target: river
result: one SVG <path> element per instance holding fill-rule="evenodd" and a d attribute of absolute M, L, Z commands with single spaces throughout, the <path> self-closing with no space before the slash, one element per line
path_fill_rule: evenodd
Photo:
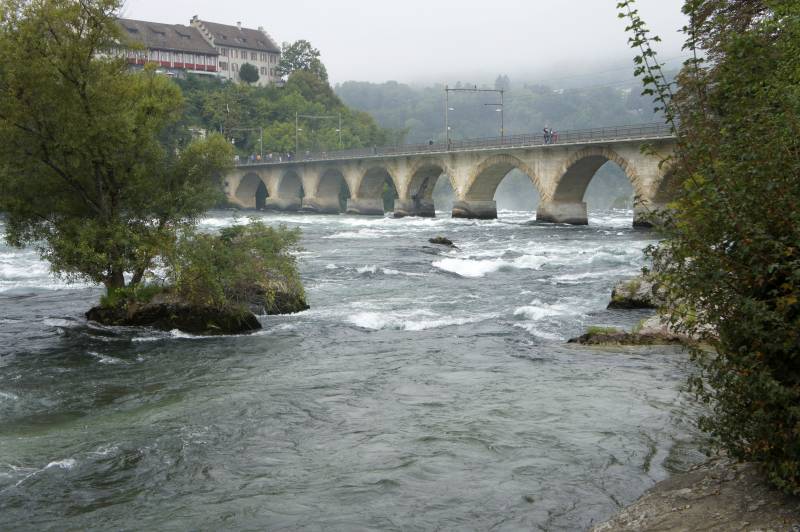
<path fill-rule="evenodd" d="M 680 390 L 692 366 L 680 348 L 586 348 L 564 343 L 590 325 L 632 326 L 647 313 L 605 310 L 614 281 L 635 274 L 643 264 L 642 251 L 654 235 L 631 229 L 631 211 L 594 212 L 587 227 L 536 224 L 529 213 L 502 211 L 500 220 L 403 219 L 287 214 L 258 214 L 265 222 L 301 227 L 304 235 L 298 260 L 312 309 L 299 315 L 261 318 L 264 330 L 251 336 L 204 338 L 183 334 L 109 328 L 88 324 L 82 315 L 102 293 L 97 287 L 56 281 L 34 253 L 0 246 L 0 529 L 335 530 L 580 530 L 608 517 L 659 480 L 700 460 L 695 407 Z M 201 223 L 209 231 L 235 222 L 231 212 L 210 212 Z M 452 239 L 460 249 L 450 251 L 426 242 L 440 233 Z"/>

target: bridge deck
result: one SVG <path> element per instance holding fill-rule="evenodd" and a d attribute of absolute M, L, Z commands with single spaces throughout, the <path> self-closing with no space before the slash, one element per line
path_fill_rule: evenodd
<path fill-rule="evenodd" d="M 577 130 L 558 132 L 557 140 L 546 144 L 544 134 L 527 134 L 498 137 L 452 141 L 448 143 L 419 144 L 351 149 L 307 154 L 298 159 L 278 161 L 279 160 L 246 161 L 239 163 L 238 167 L 294 165 L 310 162 L 320 162 L 395 157 L 414 155 L 434 155 L 455 152 L 485 151 L 573 145 L 602 144 L 612 142 L 629 142 L 655 140 L 667 140 L 675 138 L 671 128 L 665 124 L 655 123 L 614 127 Z"/>

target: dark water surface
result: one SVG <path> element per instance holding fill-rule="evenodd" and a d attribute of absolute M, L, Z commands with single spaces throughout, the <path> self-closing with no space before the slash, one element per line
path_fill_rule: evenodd
<path fill-rule="evenodd" d="M 689 368 L 686 355 L 673 348 L 592 348 L 568 346 L 563 342 L 592 324 L 631 326 L 647 314 L 605 310 L 613 281 L 635 273 L 642 264 L 641 251 L 653 236 L 630 229 L 631 212 L 617 211 L 593 216 L 590 227 L 536 225 L 528 213 L 501 213 L 500 221 L 429 220 L 300 215 L 263 215 L 263 220 L 302 227 L 304 234 L 300 265 L 312 309 L 300 315 L 262 318 L 264 331 L 248 337 L 202 338 L 176 333 L 106 328 L 86 323 L 81 314 L 101 295 L 97 287 L 68 285 L 53 279 L 34 253 L 0 246 L 0 529 L 32 529 L 507 530 L 577 530 L 607 517 L 669 473 L 699 459 L 691 405 L 679 392 Z M 214 212 L 202 224 L 212 230 L 234 222 L 230 213 Z M 461 249 L 450 251 L 426 244 L 437 233 L 451 237 Z"/>

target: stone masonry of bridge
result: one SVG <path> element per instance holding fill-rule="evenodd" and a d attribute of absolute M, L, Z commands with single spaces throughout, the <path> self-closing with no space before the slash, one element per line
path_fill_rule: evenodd
<path fill-rule="evenodd" d="M 583 225 L 589 223 L 584 195 L 591 180 L 599 168 L 608 161 L 616 162 L 626 174 L 634 190 L 634 225 L 646 225 L 649 213 L 662 209 L 669 199 L 668 174 L 659 162 L 673 150 L 673 138 L 651 138 L 550 144 L 518 147 L 508 146 L 408 154 L 384 155 L 371 154 L 359 157 L 256 164 L 236 167 L 225 179 L 225 192 L 230 203 L 243 208 L 256 208 L 258 188 L 266 198 L 261 208 L 290 211 L 300 210 L 323 213 L 339 213 L 342 183 L 346 184 L 350 196 L 345 209 L 348 214 L 384 215 L 382 195 L 384 183 L 390 181 L 396 189 L 395 216 L 435 216 L 432 194 L 437 180 L 443 175 L 448 177 L 456 196 L 452 213 L 453 217 L 487 219 L 498 217 L 494 195 L 502 179 L 514 168 L 528 175 L 541 196 L 536 215 L 539 221 Z M 643 154 L 642 146 L 646 142 L 651 148 Z"/>

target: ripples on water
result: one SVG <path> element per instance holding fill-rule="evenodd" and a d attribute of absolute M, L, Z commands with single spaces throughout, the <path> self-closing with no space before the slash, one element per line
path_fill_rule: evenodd
<path fill-rule="evenodd" d="M 499 221 L 296 215 L 262 215 L 264 221 L 302 227 L 305 237 L 299 259 L 312 310 L 298 315 L 262 318 L 264 330 L 250 337 L 200 338 L 184 334 L 108 328 L 86 323 L 81 314 L 99 298 L 99 288 L 54 281 L 33 252 L 0 248 L 0 528 L 218 529 L 223 528 L 352 530 L 475 529 L 479 530 L 580 529 L 606 517 L 668 473 L 699 459 L 691 419 L 696 414 L 678 392 L 689 370 L 685 355 L 675 348 L 585 348 L 563 343 L 590 324 L 632 327 L 645 314 L 605 310 L 613 281 L 637 273 L 650 235 L 629 229 L 632 213 L 620 211 L 593 216 L 589 228 L 530 223 L 530 213 L 502 213 Z M 212 231 L 235 222 L 228 212 L 214 212 L 202 222 Z M 427 238 L 441 234 L 450 237 L 460 249 L 448 250 L 427 244 Z"/>

